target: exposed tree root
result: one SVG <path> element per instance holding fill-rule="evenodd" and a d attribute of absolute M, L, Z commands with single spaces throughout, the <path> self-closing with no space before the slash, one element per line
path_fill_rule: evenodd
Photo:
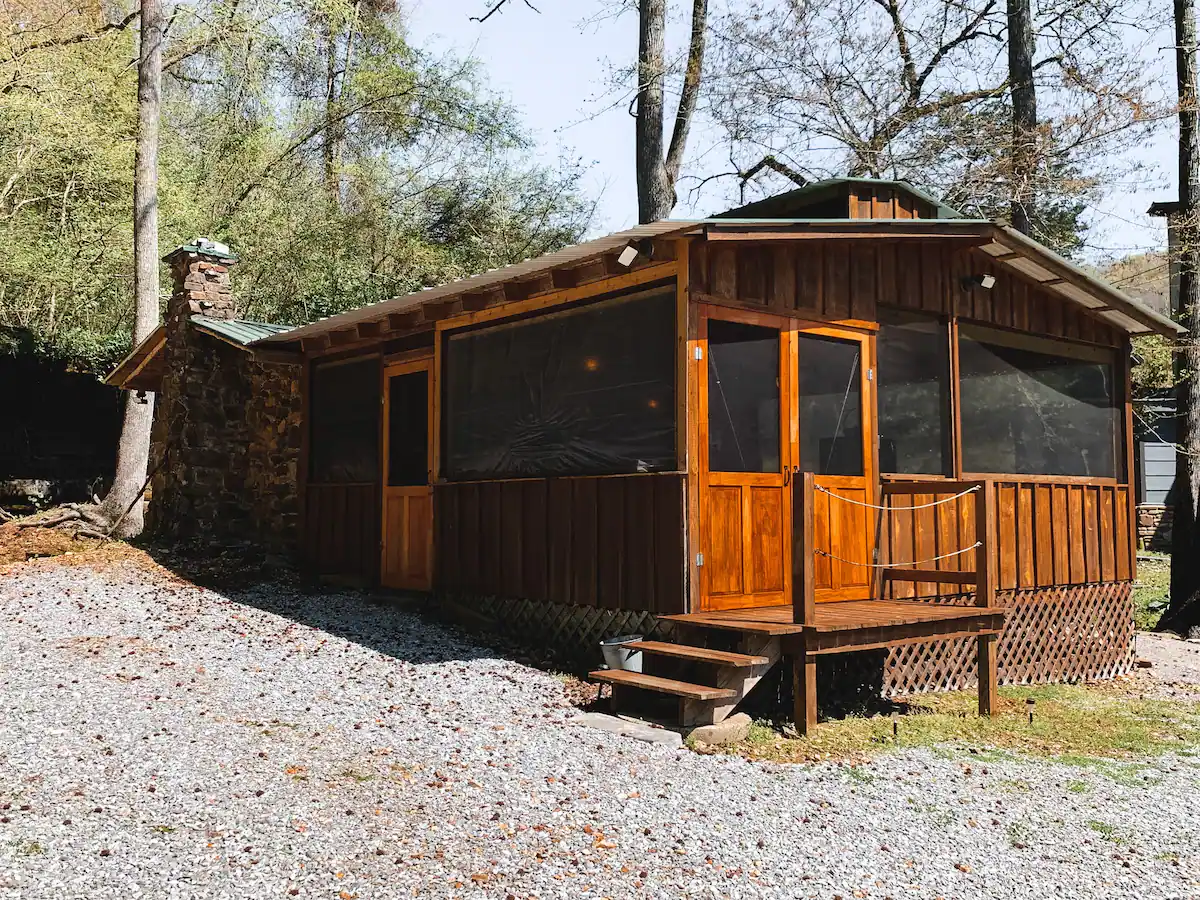
<path fill-rule="evenodd" d="M 124 516 L 114 520 L 104 513 L 97 504 L 67 503 L 19 520 L 14 523 L 20 529 L 37 527 L 46 528 L 59 528 L 73 531 L 72 537 L 77 538 L 84 537 L 110 541 L 112 533 L 120 523 Z"/>

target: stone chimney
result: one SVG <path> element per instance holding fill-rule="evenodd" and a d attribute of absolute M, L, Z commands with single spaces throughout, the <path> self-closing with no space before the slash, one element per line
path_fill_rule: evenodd
<path fill-rule="evenodd" d="M 193 315 L 200 314 L 210 318 L 228 320 L 237 319 L 237 310 L 230 290 L 229 268 L 238 261 L 227 246 L 202 238 L 198 238 L 173 250 L 163 259 L 170 265 L 173 287 L 167 310 L 167 330 L 174 330 Z"/>

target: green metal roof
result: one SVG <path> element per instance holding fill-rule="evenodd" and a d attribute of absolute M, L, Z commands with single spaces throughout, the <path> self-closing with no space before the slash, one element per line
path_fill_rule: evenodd
<path fill-rule="evenodd" d="M 906 193 L 934 207 L 937 219 L 954 219 L 964 217 L 961 212 L 943 203 L 928 193 L 906 181 L 855 177 L 838 177 L 825 179 L 718 214 L 713 218 L 739 218 L 754 217 L 757 211 L 798 202 L 805 203 L 816 202 L 834 196 L 844 187 L 851 185 L 865 185 L 885 188 Z"/>
<path fill-rule="evenodd" d="M 254 341 L 290 330 L 291 326 L 242 320 L 227 320 L 198 315 L 192 315 L 189 321 L 204 330 L 238 345 L 246 346 Z"/>

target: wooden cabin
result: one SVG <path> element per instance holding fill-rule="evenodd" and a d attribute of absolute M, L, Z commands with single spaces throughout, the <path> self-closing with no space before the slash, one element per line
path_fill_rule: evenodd
<path fill-rule="evenodd" d="M 643 631 L 644 673 L 597 671 L 619 694 L 659 693 L 678 698 L 684 721 L 720 721 L 781 658 L 792 660 L 799 727 L 816 721 L 815 662 L 822 655 L 883 648 L 889 693 L 979 685 L 982 710 L 990 710 L 995 684 L 1111 677 L 1132 664 L 1131 584 L 1135 570 L 1129 365 L 1131 334 L 1180 334 L 1180 327 L 1002 223 L 966 218 L 905 183 L 842 179 L 813 185 L 705 220 L 655 222 L 466 279 L 245 342 L 247 357 L 290 355 L 298 366 L 303 425 L 295 485 L 299 508 L 294 553 L 313 572 L 433 595 L 477 626 L 507 630 L 536 641 L 574 646 L 598 663 L 595 640 L 631 629 Z"/>

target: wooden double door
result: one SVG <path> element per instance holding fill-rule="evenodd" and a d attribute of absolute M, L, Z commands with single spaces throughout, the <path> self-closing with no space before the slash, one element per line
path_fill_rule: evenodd
<path fill-rule="evenodd" d="M 425 359 L 384 367 L 383 486 L 381 584 L 391 588 L 424 591 L 431 590 L 433 573 L 433 503 L 431 483 L 433 383 L 432 360 Z"/>
<path fill-rule="evenodd" d="M 863 332 L 748 311 L 701 304 L 698 343 L 700 354 L 698 429 L 700 532 L 700 609 L 715 610 L 791 604 L 793 478 L 800 472 L 814 472 L 817 489 L 814 517 L 816 600 L 862 599 L 870 595 L 874 520 L 865 504 L 875 500 L 874 402 L 869 336 Z"/>

